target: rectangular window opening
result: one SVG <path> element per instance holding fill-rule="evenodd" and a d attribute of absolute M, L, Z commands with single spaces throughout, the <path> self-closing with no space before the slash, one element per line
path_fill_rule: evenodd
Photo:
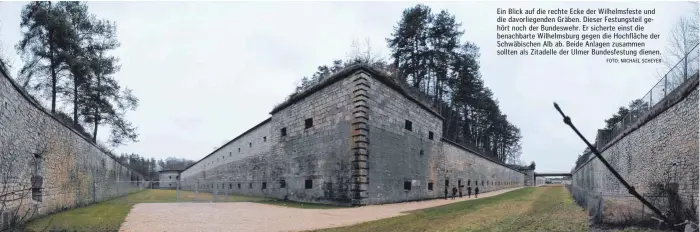
<path fill-rule="evenodd" d="M 241 152 L 241 148 L 239 146 L 238 150 L 239 154 Z"/>
<path fill-rule="evenodd" d="M 287 134 L 286 126 L 284 129 L 283 127 L 280 131 L 282 137 L 286 136 Z"/>
<path fill-rule="evenodd" d="M 280 180 L 280 188 L 286 188 L 286 181 L 284 180 Z"/>
<path fill-rule="evenodd" d="M 412 122 L 408 120 L 405 120 L 405 129 L 411 131 L 412 131 Z"/>
<path fill-rule="evenodd" d="M 306 181 L 305 179 L 305 189 L 312 189 L 313 185 L 313 183 L 311 179 L 307 179 Z"/>
<path fill-rule="evenodd" d="M 434 139 L 434 135 L 432 131 L 429 131 L 429 132 L 428 136 L 429 140 L 433 140 Z"/>
<path fill-rule="evenodd" d="M 249 147 L 252 147 L 252 143 L 249 143 Z"/>
<path fill-rule="evenodd" d="M 262 184 L 262 189 L 266 189 L 266 184 L 268 183 L 264 182 Z"/>
<path fill-rule="evenodd" d="M 239 189 L 241 189 L 241 185 L 239 182 L 237 185 L 238 190 Z"/>
<path fill-rule="evenodd" d="M 41 188 L 32 188 L 32 199 L 39 202 L 42 202 L 42 199 Z"/>
<path fill-rule="evenodd" d="M 434 183 L 430 182 L 428 184 L 428 190 L 431 191 L 433 190 L 433 184 Z"/>
<path fill-rule="evenodd" d="M 264 136 L 263 139 L 264 142 L 266 142 L 266 136 Z"/>
<path fill-rule="evenodd" d="M 232 185 L 233 184 L 229 183 L 229 189 L 232 189 Z"/>
<path fill-rule="evenodd" d="M 313 119 L 311 118 L 309 118 L 305 120 L 305 129 L 309 129 L 309 128 L 313 127 Z"/>
<path fill-rule="evenodd" d="M 253 184 L 251 183 L 249 183 L 249 189 L 252 189 L 253 188 Z"/>
<path fill-rule="evenodd" d="M 404 181 L 404 190 L 409 191 L 411 190 L 411 182 L 409 181 Z"/>

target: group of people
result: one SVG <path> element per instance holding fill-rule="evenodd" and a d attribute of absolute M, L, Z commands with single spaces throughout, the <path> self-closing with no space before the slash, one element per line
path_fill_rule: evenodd
<path fill-rule="evenodd" d="M 462 187 L 465 187 L 463 186 L 459 186 L 459 190 L 456 186 L 453 186 L 452 191 L 452 199 L 454 200 L 456 197 L 457 193 L 459 193 L 459 197 L 462 198 Z M 474 189 L 475 198 L 478 198 L 479 188 L 477 185 Z M 472 190 L 471 186 L 468 186 L 467 189 L 467 194 L 470 199 L 471 195 Z M 448 187 L 446 186 L 444 190 L 445 195 L 445 199 L 448 199 Z"/>

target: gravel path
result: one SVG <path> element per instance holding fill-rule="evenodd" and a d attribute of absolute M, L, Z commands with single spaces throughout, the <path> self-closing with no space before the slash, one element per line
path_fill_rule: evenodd
<path fill-rule="evenodd" d="M 454 200 L 448 200 L 440 199 L 414 202 L 335 209 L 303 209 L 247 202 L 227 203 L 146 203 L 136 204 L 129 213 L 121 227 L 120 231 L 138 232 L 179 231 L 205 231 L 209 232 L 222 231 L 298 231 L 345 226 L 370 221 L 403 215 L 403 212 L 432 207 L 462 201 L 474 199 L 465 197 Z M 520 188 L 512 188 L 480 194 L 480 198 L 501 194 Z"/>

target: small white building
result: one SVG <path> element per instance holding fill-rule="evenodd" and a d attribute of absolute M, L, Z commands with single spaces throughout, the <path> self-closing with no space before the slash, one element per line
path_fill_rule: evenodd
<path fill-rule="evenodd" d="M 159 188 L 162 189 L 176 189 L 180 176 L 181 170 L 161 170 L 163 171 L 159 171 Z"/>
<path fill-rule="evenodd" d="M 543 185 L 545 184 L 546 180 L 546 178 L 542 177 L 536 177 L 536 184 L 535 184 L 536 186 Z"/>

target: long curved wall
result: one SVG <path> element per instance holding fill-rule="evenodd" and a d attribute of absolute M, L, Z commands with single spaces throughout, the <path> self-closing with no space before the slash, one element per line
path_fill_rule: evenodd
<path fill-rule="evenodd" d="M 0 66 L 0 202 L 5 202 L 0 208 L 0 222 L 0 228 L 5 225 L 17 207 L 21 205 L 21 211 L 33 217 L 105 200 L 139 190 L 146 186 L 141 183 L 123 183 L 123 181 L 141 181 L 144 177 L 120 164 L 109 154 L 98 148 L 95 144 L 60 122 L 23 92 Z M 6 202 L 11 198 L 18 199 Z"/>
<path fill-rule="evenodd" d="M 254 160 L 270 153 L 270 149 L 272 141 L 267 140 L 270 136 L 270 129 L 269 118 L 254 127 L 221 147 L 209 155 L 189 167 L 180 174 L 182 180 L 190 182 L 192 180 L 247 180 L 248 176 L 240 176 L 246 173 L 253 173 L 245 170 L 256 167 Z M 237 170 L 236 172 L 229 171 L 228 169 Z M 248 165 L 237 165 L 244 163 Z"/>
<path fill-rule="evenodd" d="M 694 78 L 685 83 L 656 106 L 637 124 L 605 146 L 600 148 L 603 156 L 623 178 L 651 203 L 665 212 L 673 211 L 670 217 L 684 218 L 681 214 L 696 215 L 688 218 L 697 220 L 698 192 L 699 135 L 698 104 L 698 80 L 696 74 Z M 624 187 L 602 163 L 593 154 L 591 159 L 573 172 L 572 183 L 575 190 L 602 197 L 602 208 L 603 222 L 615 223 L 631 219 L 649 219 L 651 211 L 639 201 L 630 195 Z"/>
<path fill-rule="evenodd" d="M 391 82 L 389 78 L 363 66 L 356 66 L 342 71 L 314 87 L 295 96 L 273 109 L 271 118 L 249 130 L 182 172 L 182 189 L 202 191 L 218 191 L 230 194 L 269 197 L 296 201 L 356 205 L 378 204 L 435 198 L 443 195 L 444 180 L 451 180 L 450 188 L 461 180 L 463 186 L 474 186 L 478 180 L 481 192 L 523 185 L 524 174 L 476 154 L 463 147 L 442 139 L 442 117 Z M 406 120 L 411 121 L 411 130 L 406 129 Z M 307 128 L 305 120 L 312 120 L 312 125 Z"/>
<path fill-rule="evenodd" d="M 524 186 L 525 174 L 521 172 L 490 160 L 480 156 L 459 145 L 447 141 L 443 143 L 444 159 L 446 174 L 452 185 L 456 185 L 461 181 L 462 185 L 475 187 L 478 183 L 481 192 L 488 192 L 508 188 Z"/>

